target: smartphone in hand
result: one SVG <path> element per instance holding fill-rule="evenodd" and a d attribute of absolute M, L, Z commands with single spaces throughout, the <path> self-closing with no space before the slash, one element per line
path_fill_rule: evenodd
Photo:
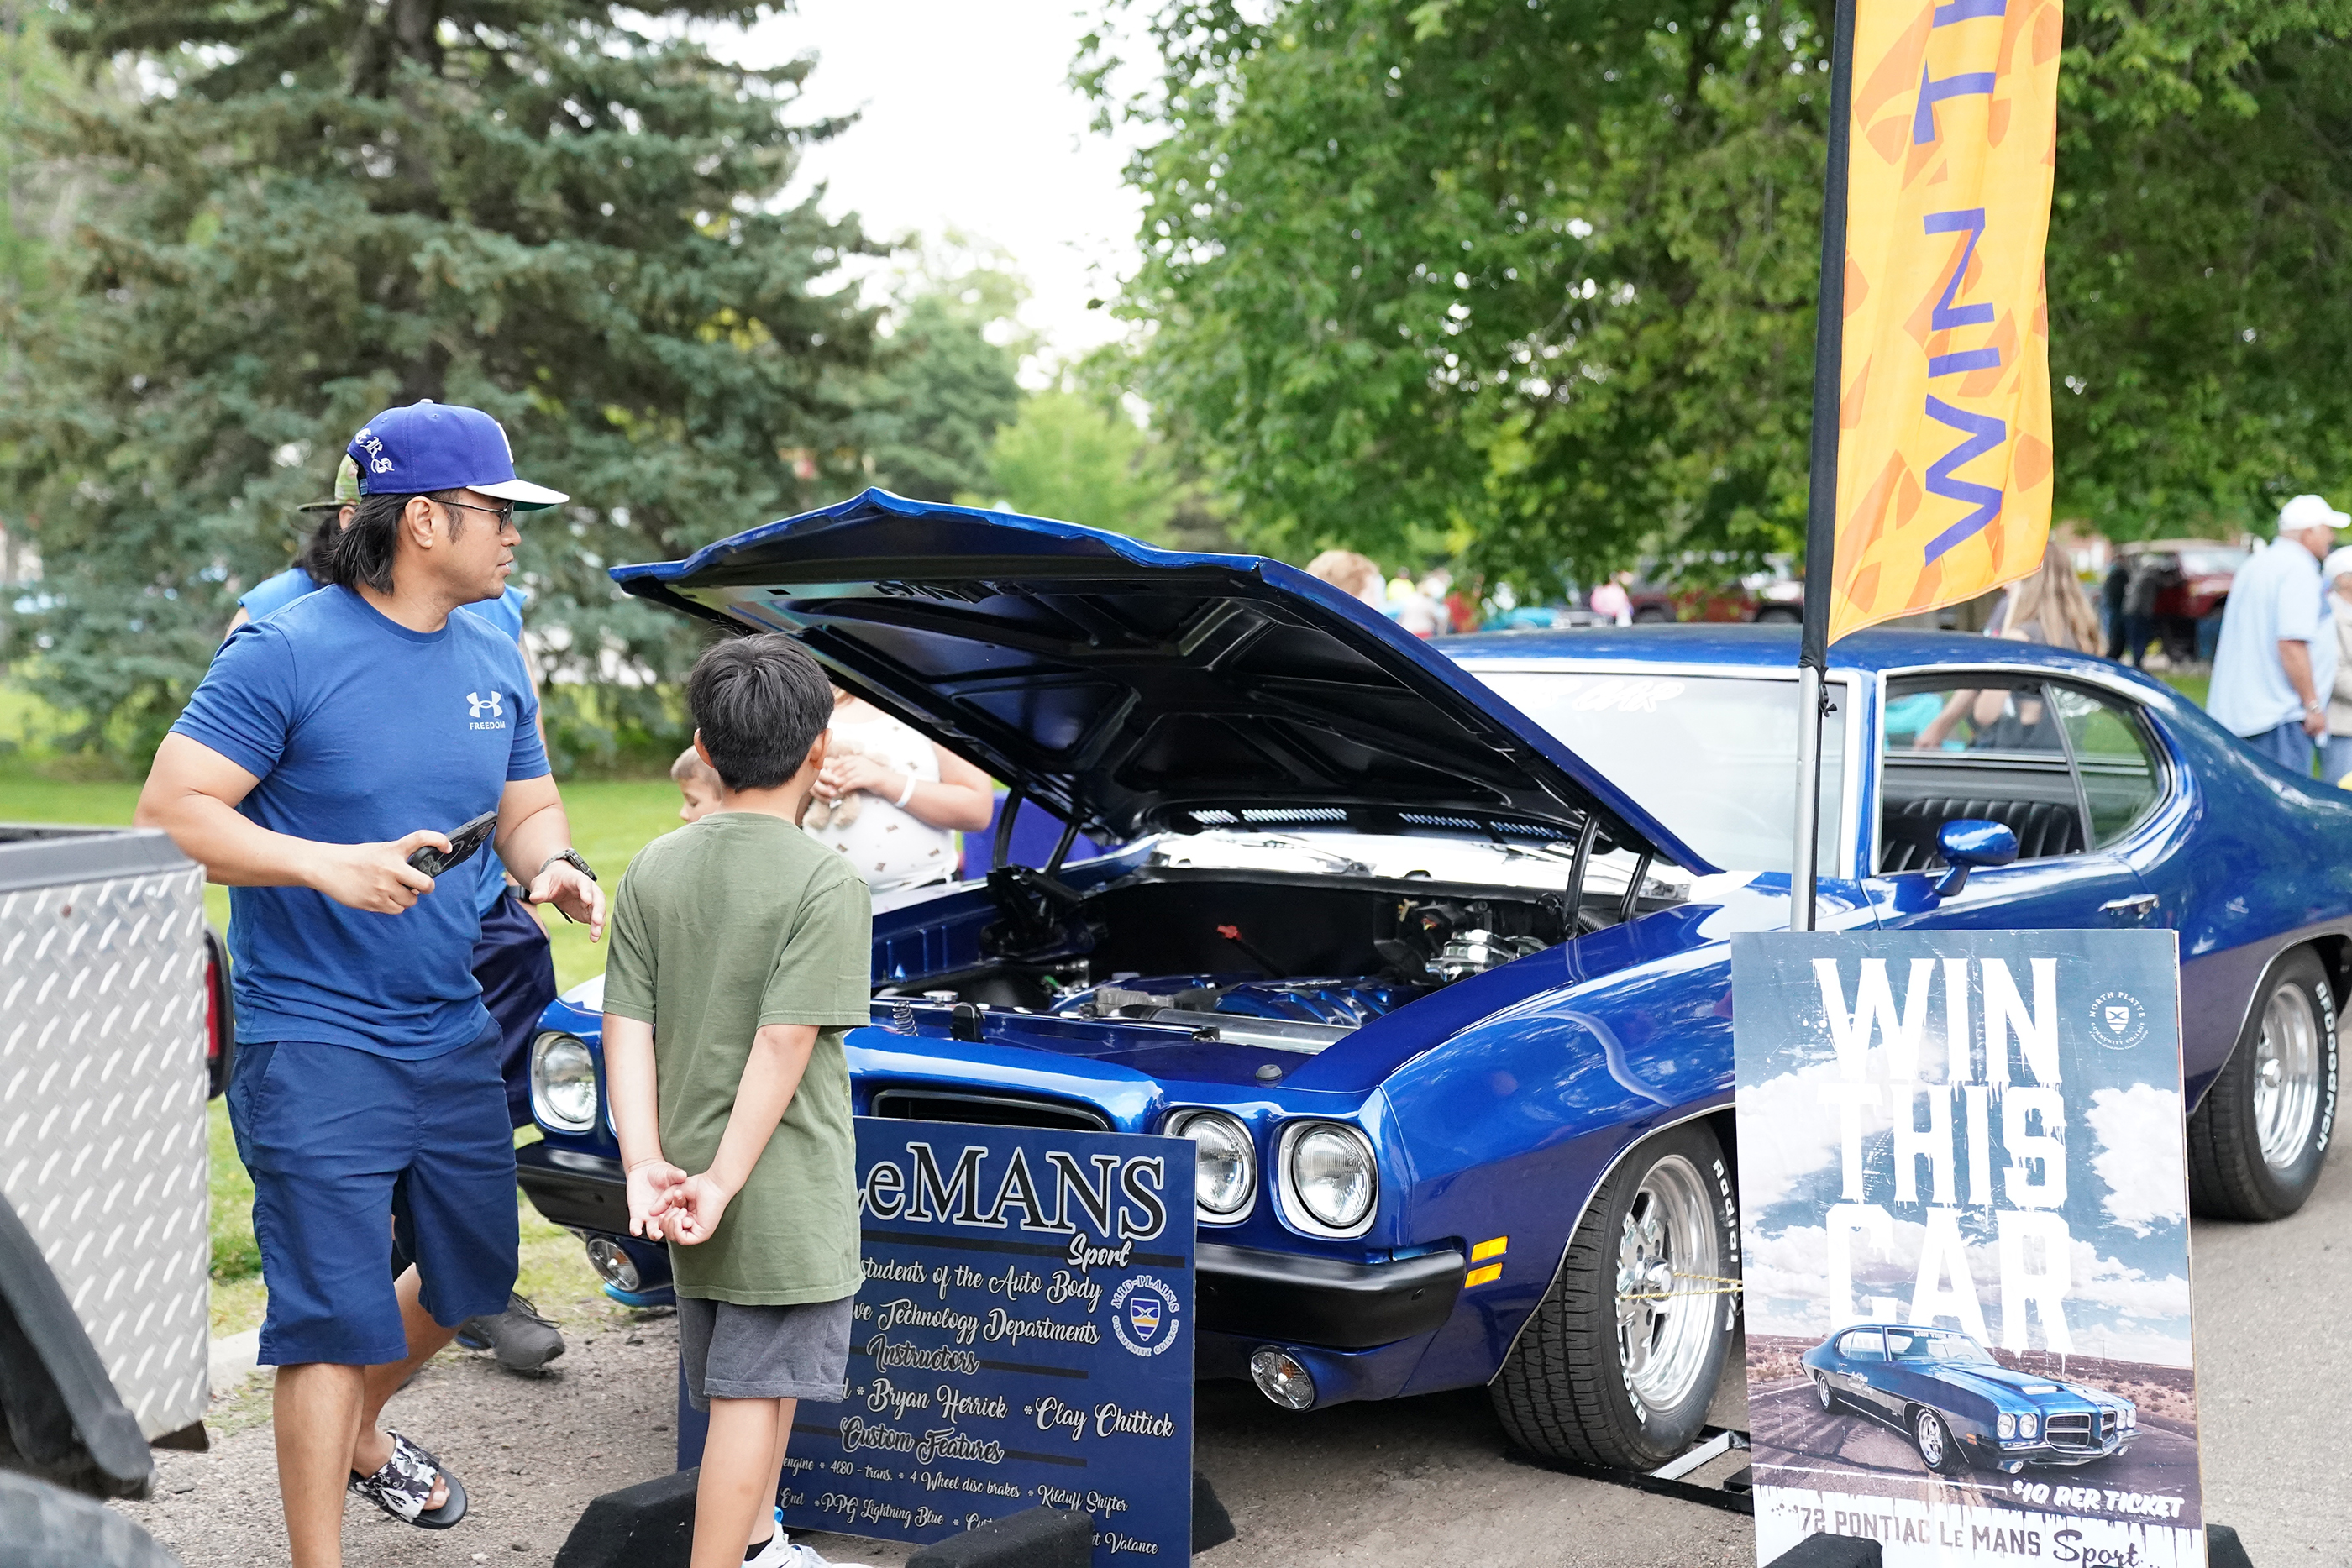
<path fill-rule="evenodd" d="M 407 859 L 407 865 L 430 876 L 437 877 L 471 858 L 495 834 L 499 813 L 494 810 L 468 821 L 448 834 L 451 848 L 445 852 L 427 846 L 417 849 Z"/>

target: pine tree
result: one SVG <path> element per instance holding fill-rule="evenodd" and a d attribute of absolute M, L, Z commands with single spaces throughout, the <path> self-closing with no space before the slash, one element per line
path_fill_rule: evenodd
<path fill-rule="evenodd" d="M 526 519 L 520 561 L 533 632 L 548 641 L 551 734 L 578 749 L 663 736 L 676 722 L 654 680 L 677 672 L 696 639 L 677 620 L 614 596 L 604 569 L 623 560 L 665 558 L 839 493 L 857 483 L 851 400 L 872 358 L 873 319 L 834 277 L 844 256 L 869 248 L 856 228 L 780 199 L 800 149 L 840 126 L 789 120 L 809 63 L 751 70 L 717 60 L 684 23 L 747 20 L 766 7 L 708 0 L 628 9 L 591 0 L 71 0 L 57 16 L 59 45 L 89 66 L 135 57 L 153 89 L 133 103 L 53 100 L 41 138 L 110 172 L 115 189 L 71 249 L 78 308 L 9 323 L 25 372 L 0 405 L 0 506 L 29 520 L 47 570 L 32 678 L 48 699 L 90 721 L 83 739 L 142 760 L 200 676 L 243 588 L 288 561 L 299 527 L 292 506 L 324 494 L 351 433 L 376 409 L 421 398 L 476 404 L 503 420 L 523 474 L 572 493 L 572 506 Z"/>

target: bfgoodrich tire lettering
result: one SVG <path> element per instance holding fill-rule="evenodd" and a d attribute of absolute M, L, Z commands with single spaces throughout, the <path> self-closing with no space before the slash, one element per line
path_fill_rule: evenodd
<path fill-rule="evenodd" d="M 1511 1440 L 1546 1457 L 1622 1469 L 1653 1469 L 1686 1449 L 1699 1431 L 1723 1368 L 1739 1298 L 1718 1281 L 1738 1273 L 1736 1203 L 1728 1164 L 1712 1131 L 1696 1122 L 1662 1133 L 1630 1153 L 1594 1194 L 1572 1236 L 1562 1268 L 1489 1388 L 1492 1406 Z"/>
<path fill-rule="evenodd" d="M 2248 1221 L 2277 1220 L 2300 1209 L 2316 1185 L 2332 1135 L 2338 1075 L 2336 1005 L 2326 970 L 2310 948 L 2299 948 L 2283 956 L 2265 976 L 2231 1055 L 2189 1124 L 2187 1140 L 2192 1206 L 2199 1215 Z"/>

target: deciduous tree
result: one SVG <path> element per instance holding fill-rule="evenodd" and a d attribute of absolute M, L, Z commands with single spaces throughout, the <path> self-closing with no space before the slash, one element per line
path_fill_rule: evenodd
<path fill-rule="evenodd" d="M 1648 556 L 1794 549 L 1801 540 L 1826 101 L 1827 0 L 1138 0 L 1121 8 L 1154 45 L 1142 89 L 1122 95 L 1111 28 L 1082 57 L 1078 78 L 1150 137 L 1130 169 L 1146 199 L 1143 267 L 1123 307 L 1152 325 L 1150 392 L 1231 494 L 1248 538 L 1294 556 L 1344 543 L 1391 559 L 1454 558 L 1486 578 L 1547 589 Z M 2352 478 L 2346 222 L 2352 210 L 2345 62 L 2352 10 L 2343 0 L 2196 0 L 2168 6 L 2080 0 L 2070 9 L 2050 264 L 2060 509 L 2124 535 L 2182 526 L 2235 529 L 2295 490 Z"/>

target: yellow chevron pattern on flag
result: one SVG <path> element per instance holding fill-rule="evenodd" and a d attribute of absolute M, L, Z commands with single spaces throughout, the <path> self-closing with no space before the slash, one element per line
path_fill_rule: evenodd
<path fill-rule="evenodd" d="M 2063 26 L 2061 0 L 1857 0 L 1853 37 L 1835 545 L 1828 635 L 1832 640 L 1871 624 L 1969 599 L 2035 570 L 2046 547 L 2053 488 L 2047 309 L 2042 274 L 2054 166 L 2056 88 Z"/>

